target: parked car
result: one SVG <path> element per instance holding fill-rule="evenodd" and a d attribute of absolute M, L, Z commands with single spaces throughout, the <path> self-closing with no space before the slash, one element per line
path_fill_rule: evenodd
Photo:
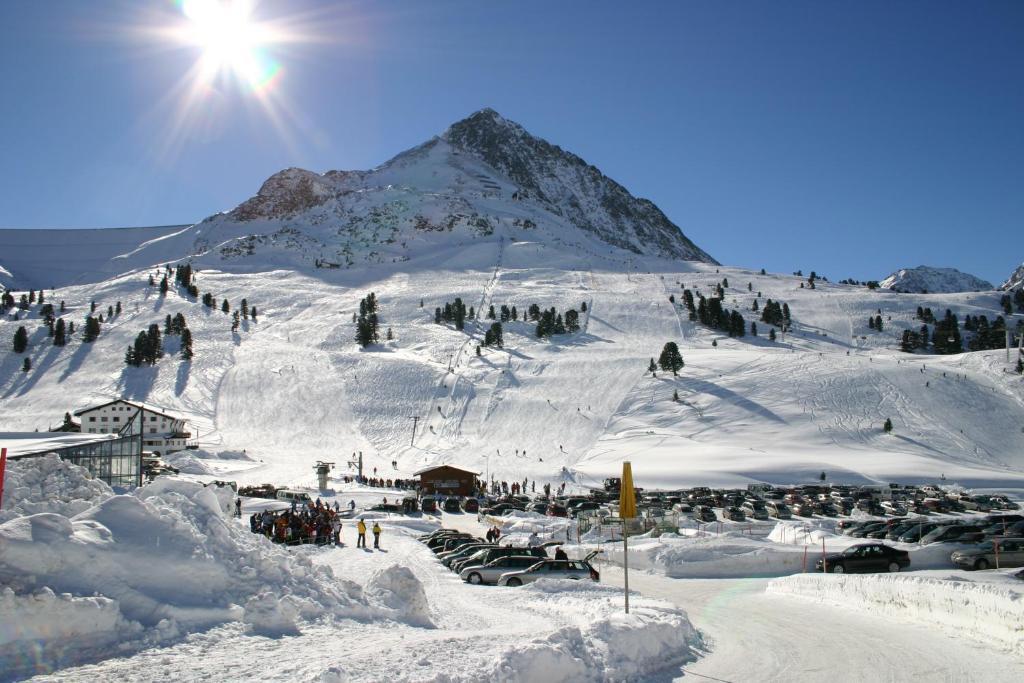
<path fill-rule="evenodd" d="M 579 580 L 584 579 L 599 581 L 599 574 L 588 561 L 598 553 L 593 551 L 582 560 L 543 560 L 526 569 L 509 572 L 500 575 L 497 585 L 506 586 L 518 586 L 535 581 L 542 578 L 555 578 Z"/>
<path fill-rule="evenodd" d="M 885 522 L 870 522 L 852 529 L 847 535 L 856 538 L 864 538 L 869 533 L 882 529 L 887 529 L 887 526 Z"/>
<path fill-rule="evenodd" d="M 735 506 L 731 506 L 723 510 L 723 515 L 727 520 L 739 522 L 745 521 L 746 517 L 742 509 Z"/>
<path fill-rule="evenodd" d="M 948 542 L 971 542 L 975 536 L 981 537 L 981 528 L 976 526 L 954 524 L 938 527 L 922 537 L 920 542 L 924 544 Z"/>
<path fill-rule="evenodd" d="M 426 513 L 434 513 L 438 511 L 437 499 L 432 496 L 425 496 L 421 499 L 420 504 L 421 510 Z"/>
<path fill-rule="evenodd" d="M 464 512 L 471 513 L 475 513 L 479 512 L 480 508 L 478 499 L 471 497 L 466 497 L 462 502 L 462 508 Z"/>
<path fill-rule="evenodd" d="M 446 534 L 440 535 L 427 541 L 427 546 L 436 553 L 444 552 L 446 550 L 445 545 L 453 540 L 459 539 L 468 541 L 476 539 L 471 534 L 460 532 Z"/>
<path fill-rule="evenodd" d="M 975 547 L 952 552 L 951 559 L 954 564 L 962 569 L 975 570 L 984 570 L 991 567 L 1008 568 L 1020 567 L 1024 566 L 1024 538 L 996 538 L 982 542 Z"/>
<path fill-rule="evenodd" d="M 705 523 L 717 521 L 717 515 L 711 507 L 703 505 L 697 505 L 693 511 L 693 518 L 698 522 L 703 522 Z"/>
<path fill-rule="evenodd" d="M 546 509 L 546 515 L 557 517 L 568 517 L 568 511 L 565 505 L 554 503 L 550 503 Z"/>
<path fill-rule="evenodd" d="M 769 515 L 781 520 L 791 519 L 792 515 L 787 505 L 779 501 L 773 501 L 767 503 L 766 507 L 768 511 Z"/>
<path fill-rule="evenodd" d="M 471 543 L 463 545 L 450 552 L 439 554 L 439 560 L 447 567 L 451 567 L 453 561 L 471 556 L 480 550 L 490 548 L 497 547 L 494 543 L 480 542 L 478 543 Z"/>
<path fill-rule="evenodd" d="M 443 503 L 442 508 L 444 512 L 452 513 L 461 512 L 460 502 L 458 498 L 454 497 L 446 497 Z"/>
<path fill-rule="evenodd" d="M 749 516 L 756 520 L 764 521 L 769 519 L 769 513 L 764 503 L 760 501 L 749 501 L 744 502 L 741 508 L 745 515 Z"/>
<path fill-rule="evenodd" d="M 459 574 L 461 579 L 469 583 L 479 585 L 487 585 L 496 584 L 503 574 L 527 569 L 539 563 L 538 557 L 530 555 L 511 555 L 495 559 L 486 564 L 469 566 L 461 570 Z"/>
<path fill-rule="evenodd" d="M 529 555 L 535 557 L 535 562 L 549 557 L 544 547 L 520 547 L 502 546 L 481 549 L 467 557 L 453 561 L 450 567 L 453 571 L 459 573 L 464 569 L 471 566 L 481 566 L 500 558 L 510 556 L 522 556 Z"/>
<path fill-rule="evenodd" d="M 1013 522 L 1009 523 L 1000 521 L 992 524 L 984 529 L 983 533 L 986 537 L 997 536 L 1004 536 L 1013 537 L 1024 536 L 1024 521 Z"/>
<path fill-rule="evenodd" d="M 817 571 L 827 571 L 831 573 L 848 573 L 882 571 L 897 572 L 910 566 L 910 558 L 908 553 L 885 545 L 872 543 L 852 546 L 839 553 L 827 555 L 816 560 L 815 567 Z"/>
<path fill-rule="evenodd" d="M 916 543 L 920 542 L 924 535 L 939 527 L 939 523 L 930 521 L 926 522 L 919 522 L 913 525 L 904 533 L 898 538 L 899 542 L 906 543 Z"/>

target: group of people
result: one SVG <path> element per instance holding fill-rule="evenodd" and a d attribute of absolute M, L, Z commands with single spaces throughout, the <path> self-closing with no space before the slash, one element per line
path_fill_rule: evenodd
<path fill-rule="evenodd" d="M 416 490 L 418 483 L 415 479 L 389 479 L 377 477 L 365 477 L 346 475 L 342 477 L 342 481 L 346 483 L 350 483 L 354 482 L 377 488 L 390 488 L 404 490 Z"/>
<path fill-rule="evenodd" d="M 267 510 L 251 514 L 249 521 L 252 533 L 260 533 L 275 542 L 291 545 L 308 544 L 325 545 L 329 544 L 340 545 L 341 521 L 339 511 L 323 504 L 318 500 L 316 504 L 310 503 L 301 507 L 293 505 L 290 509 L 279 511 Z"/>
<path fill-rule="evenodd" d="M 289 545 L 308 544 L 342 546 L 341 535 L 342 525 L 339 505 L 335 504 L 334 508 L 317 499 L 315 503 L 298 506 L 293 502 L 291 508 L 281 511 L 266 510 L 252 514 L 249 519 L 250 529 L 253 533 L 258 533 L 275 542 Z M 366 540 L 367 526 L 364 519 L 360 518 L 356 526 L 357 532 L 357 547 L 366 548 Z M 379 523 L 375 521 L 370 530 L 374 537 L 374 548 L 379 549 L 382 530 Z M 236 504 L 236 510 L 240 512 L 240 499 Z"/>
<path fill-rule="evenodd" d="M 497 543 L 501 537 L 502 533 L 499 527 L 495 525 L 488 529 L 485 535 L 485 537 L 488 543 Z"/>

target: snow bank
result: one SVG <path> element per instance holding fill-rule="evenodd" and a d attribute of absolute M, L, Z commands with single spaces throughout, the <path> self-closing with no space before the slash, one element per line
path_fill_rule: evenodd
<path fill-rule="evenodd" d="M 941 576 L 918 576 L 899 574 L 861 575 L 832 575 L 810 574 L 791 576 L 770 581 L 766 590 L 770 594 L 796 596 L 820 602 L 882 614 L 932 627 L 939 627 L 957 636 L 971 638 L 1004 649 L 1017 655 L 1024 655 L 1024 586 L 1014 584 L 1008 573 L 995 575 L 1000 581 L 980 581 L 957 575 Z"/>
<path fill-rule="evenodd" d="M 371 603 L 356 583 L 337 580 L 329 568 L 314 565 L 306 553 L 291 553 L 230 520 L 231 490 L 170 478 L 162 478 L 130 495 L 110 495 L 92 508 L 71 517 L 46 511 L 0 523 L 0 582 L 9 587 L 3 598 L 14 613 L 36 615 L 25 619 L 25 627 L 8 632 L 0 644 L 0 670 L 18 670 L 26 664 L 21 655 L 27 648 L 47 651 L 72 636 L 63 646 L 60 662 L 75 658 L 77 624 L 93 619 L 98 639 L 124 640 L 126 634 L 145 636 L 135 645 L 148 644 L 228 621 L 244 621 L 261 633 L 295 633 L 297 617 L 308 619 L 324 616 L 365 618 L 390 616 L 394 611 Z M 35 672 L 53 663 L 28 662 Z M 415 592 L 412 586 L 403 586 L 406 595 Z M 51 593 L 68 593 L 60 598 L 50 598 Z"/>
<path fill-rule="evenodd" d="M 630 680 L 694 660 L 704 643 L 684 612 L 661 602 L 639 598 L 628 615 L 620 612 L 622 593 L 617 589 L 587 582 L 544 579 L 516 590 L 529 594 L 529 599 L 540 599 L 553 609 L 575 611 L 581 616 L 580 624 L 565 627 L 527 643 L 507 648 L 498 655 L 490 671 L 479 680 L 514 682 L 553 681 L 572 682 Z"/>
<path fill-rule="evenodd" d="M 181 473 L 196 475 L 210 475 L 215 472 L 204 462 L 194 454 L 187 451 L 179 451 L 164 455 L 163 460 L 169 465 L 177 469 Z"/>
<path fill-rule="evenodd" d="M 53 513 L 70 516 L 83 512 L 97 503 L 113 495 L 111 487 L 93 477 L 86 469 L 63 461 L 53 453 L 45 456 L 8 461 L 5 477 L 3 503 L 0 509 L 0 524 L 21 516 L 42 513 Z"/>
<path fill-rule="evenodd" d="M 371 576 L 364 589 L 365 594 L 376 603 L 384 606 L 389 609 L 396 620 L 419 626 L 432 627 L 429 604 L 422 584 L 409 568 L 397 565 L 391 565 L 377 571 Z"/>
<path fill-rule="evenodd" d="M 804 564 L 804 548 L 776 544 L 759 539 L 740 536 L 718 536 L 687 538 L 666 535 L 656 539 L 630 539 L 629 562 L 631 568 L 651 570 L 674 578 L 729 578 L 777 576 L 802 572 Z M 614 563 L 622 565 L 623 551 L 620 543 L 603 545 L 604 557 Z M 808 555 L 808 564 L 813 563 L 813 555 Z"/>

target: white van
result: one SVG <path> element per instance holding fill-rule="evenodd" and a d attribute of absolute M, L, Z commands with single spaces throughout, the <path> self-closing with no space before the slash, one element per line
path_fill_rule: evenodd
<path fill-rule="evenodd" d="M 313 502 L 308 493 L 291 490 L 281 489 L 276 492 L 276 499 L 295 503 L 298 505 L 302 505 Z"/>

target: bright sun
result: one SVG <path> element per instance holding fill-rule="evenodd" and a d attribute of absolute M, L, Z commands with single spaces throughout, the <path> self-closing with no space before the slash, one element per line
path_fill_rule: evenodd
<path fill-rule="evenodd" d="M 200 78 L 207 83 L 222 75 L 232 75 L 255 90 L 261 90 L 269 85 L 280 70 L 280 65 L 269 56 L 265 46 L 274 42 L 275 37 L 269 28 L 254 21 L 252 16 L 253 4 L 246 0 L 183 0 L 180 6 L 189 23 L 185 32 L 186 41 L 201 49 L 202 55 L 198 65 Z"/>

